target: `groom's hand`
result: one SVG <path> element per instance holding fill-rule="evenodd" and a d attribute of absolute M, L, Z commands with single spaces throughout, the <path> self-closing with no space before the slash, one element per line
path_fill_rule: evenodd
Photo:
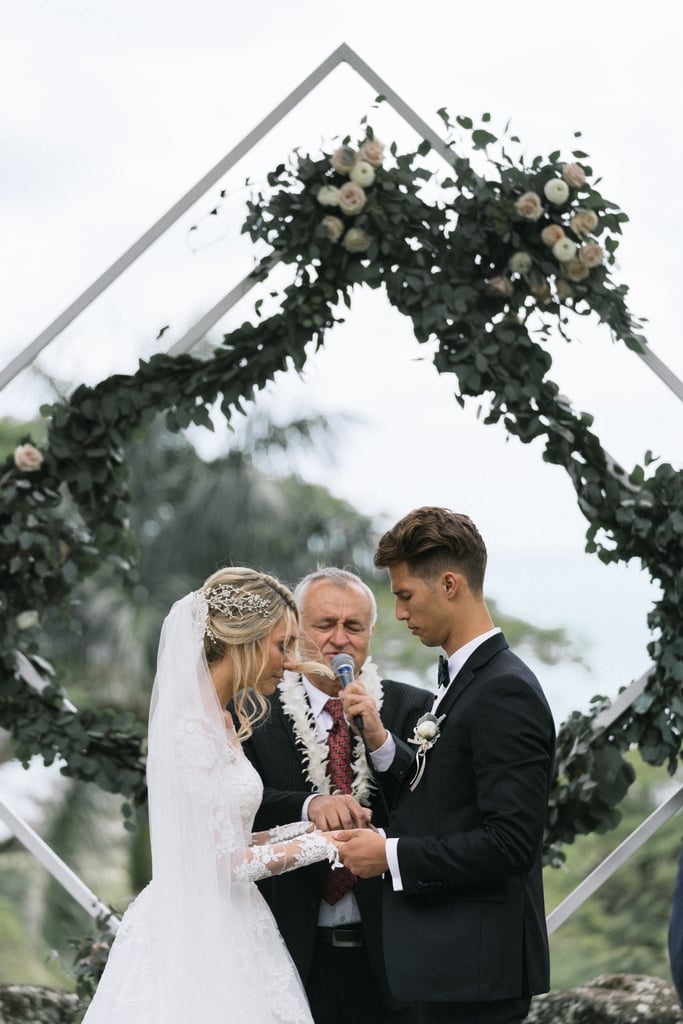
<path fill-rule="evenodd" d="M 386 856 L 386 839 L 382 834 L 373 829 L 363 829 L 350 831 L 340 831 L 335 834 L 335 839 L 340 843 L 339 854 L 344 866 L 349 868 L 352 873 L 362 878 L 367 878 L 382 874 L 389 868 Z"/>
<path fill-rule="evenodd" d="M 371 811 L 358 803 L 353 796 L 345 794 L 335 794 L 331 795 L 318 795 L 312 798 L 308 805 L 308 817 L 320 831 L 331 831 L 341 829 L 363 829 L 370 825 L 371 817 Z"/>

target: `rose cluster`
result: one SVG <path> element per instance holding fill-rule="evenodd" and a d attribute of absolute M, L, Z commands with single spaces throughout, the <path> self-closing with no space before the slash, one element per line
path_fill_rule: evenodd
<path fill-rule="evenodd" d="M 598 226 L 598 218 L 594 210 L 581 208 L 576 193 L 586 186 L 586 173 L 578 163 L 564 163 L 561 168 L 561 177 L 553 176 L 544 183 L 542 196 L 536 191 L 526 191 L 515 201 L 514 208 L 517 217 L 533 223 L 542 222 L 539 238 L 557 263 L 559 275 L 555 282 L 557 299 L 564 301 L 573 297 L 572 284 L 584 281 L 592 269 L 602 264 L 604 256 L 603 248 L 590 236 Z M 534 256 L 529 252 L 520 249 L 509 258 L 508 272 L 525 277 L 534 269 Z M 488 281 L 488 291 L 508 298 L 514 291 L 513 282 L 506 276 L 500 275 Z M 550 300 L 550 287 L 544 276 L 543 282 L 531 290 L 542 301 Z"/>
<path fill-rule="evenodd" d="M 354 217 L 364 209 L 367 200 L 366 189 L 373 184 L 377 168 L 383 165 L 384 145 L 374 138 L 365 140 L 356 151 L 349 144 L 338 147 L 330 158 L 330 166 L 335 175 L 348 179 L 340 185 L 329 183 L 322 186 L 316 194 L 319 205 L 336 210 L 347 217 Z M 350 253 L 361 253 L 367 251 L 373 240 L 361 227 L 347 225 L 341 217 L 331 212 L 323 217 L 321 225 L 327 236 L 334 243 L 341 241 L 342 246 Z"/>

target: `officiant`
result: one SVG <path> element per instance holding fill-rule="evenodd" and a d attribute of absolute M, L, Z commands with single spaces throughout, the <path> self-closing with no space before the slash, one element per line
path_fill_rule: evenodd
<path fill-rule="evenodd" d="M 352 736 L 343 712 L 339 682 L 322 676 L 287 673 L 270 701 L 270 714 L 243 748 L 264 781 L 264 796 L 254 827 L 261 830 L 291 820 L 291 815 L 312 821 L 323 830 L 386 825 L 385 802 L 380 798 L 363 740 Z M 261 887 L 301 976 L 316 1024 L 412 1024 L 415 1012 L 404 1000 L 393 999 L 386 984 L 381 923 L 381 879 L 359 879 L 347 871 L 334 873 L 322 870 L 301 869 Z M 350 655 L 360 689 L 390 732 L 409 737 L 418 718 L 431 704 L 431 693 L 393 680 L 382 679 L 368 652 L 377 614 L 374 595 L 356 574 L 336 568 L 323 568 L 304 577 L 293 592 L 301 614 L 301 653 L 331 664 L 336 654 Z"/>

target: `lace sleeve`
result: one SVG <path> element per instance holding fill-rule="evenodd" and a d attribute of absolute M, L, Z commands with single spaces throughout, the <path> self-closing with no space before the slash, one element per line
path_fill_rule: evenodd
<path fill-rule="evenodd" d="M 226 881 L 255 881 L 327 859 L 333 866 L 341 866 L 335 846 L 319 832 L 311 830 L 311 822 L 296 822 L 251 836 L 241 825 L 235 804 L 234 794 L 238 790 L 242 792 L 257 777 L 240 752 L 236 751 L 221 733 L 210 728 L 205 722 L 184 718 L 176 724 L 182 788 L 191 800 L 195 818 L 200 828 L 210 829 L 214 855 L 219 874 L 227 872 Z M 257 806 L 262 788 L 254 793 L 254 805 Z M 240 774 L 246 768 L 246 776 Z"/>
<path fill-rule="evenodd" d="M 261 845 L 278 843 L 301 836 L 306 833 L 313 831 L 314 827 L 310 821 L 300 821 L 282 825 L 275 826 L 268 830 L 251 834 L 252 844 Z"/>
<path fill-rule="evenodd" d="M 242 851 L 234 851 L 231 858 L 232 877 L 236 880 L 253 882 L 325 860 L 335 867 L 341 867 L 336 847 L 319 832 L 314 831 L 288 841 L 254 845 Z"/>

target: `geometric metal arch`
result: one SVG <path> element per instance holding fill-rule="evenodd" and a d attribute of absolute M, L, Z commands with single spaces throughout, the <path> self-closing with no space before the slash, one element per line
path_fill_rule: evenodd
<path fill-rule="evenodd" d="M 187 192 L 0 372 L 0 391 L 39 355 L 41 351 L 71 323 L 282 119 L 341 63 L 347 63 L 450 165 L 453 154 L 450 146 L 367 64 L 344 42 Z M 665 822 L 683 806 L 683 789 L 682 785 L 571 893 L 547 918 L 548 931 L 553 932 Z M 51 850 L 0 799 L 0 816 L 15 834 L 93 916 L 102 911 L 109 912 L 85 886 Z M 250 273 L 203 315 L 168 351 L 175 356 L 192 348 L 256 283 Z M 594 721 L 593 729 L 608 727 L 642 692 L 649 676 L 648 671 L 619 695 Z M 635 352 L 648 368 L 683 402 L 683 381 L 645 344 L 642 351 Z M 39 682 L 22 671 L 24 678 L 34 686 Z M 271 268 L 278 263 L 277 257 L 271 256 Z M 110 924 L 112 932 L 118 923 L 115 917 Z"/>
<path fill-rule="evenodd" d="M 0 391 L 37 357 L 39 353 L 77 317 L 162 235 L 183 214 L 197 201 L 306 96 L 341 63 L 349 64 L 425 141 L 450 164 L 453 155 L 450 146 L 367 64 L 344 42 L 306 78 L 253 129 L 187 192 L 0 372 Z M 247 293 L 255 283 L 249 274 L 232 289 L 197 321 L 168 352 L 173 355 L 187 351 Z M 646 345 L 638 354 L 648 367 L 683 401 L 683 383 L 669 367 Z"/>

